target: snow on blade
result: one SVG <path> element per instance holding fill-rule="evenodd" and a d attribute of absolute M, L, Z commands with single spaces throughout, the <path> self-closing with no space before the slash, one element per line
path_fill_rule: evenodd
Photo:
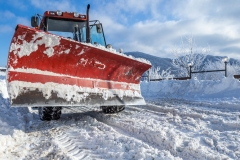
<path fill-rule="evenodd" d="M 143 58 L 136 58 L 130 55 L 129 56 L 122 53 L 116 51 L 115 49 L 111 48 L 106 48 L 105 46 L 99 45 L 94 45 L 90 43 L 85 43 L 77 42 L 82 44 L 85 45 L 90 46 L 96 48 L 106 51 L 122 56 L 130 59 L 137 60 L 137 61 L 151 65 L 151 62 Z"/>
<path fill-rule="evenodd" d="M 14 51 L 13 52 L 13 53 L 18 55 L 19 59 L 20 58 L 24 56 L 28 56 L 33 52 L 38 50 L 38 46 L 44 44 L 47 49 L 42 53 L 49 55 L 47 56 L 49 57 L 53 56 L 54 52 L 54 51 L 53 47 L 59 45 L 60 43 L 60 37 L 51 34 L 47 34 L 43 32 L 37 32 L 36 30 L 36 34 L 35 34 L 30 42 L 25 41 L 24 38 L 27 35 L 22 35 L 17 37 L 24 42 L 21 43 L 23 44 L 18 44 L 18 42 L 14 43 L 11 44 L 10 48 L 10 52 Z"/>
<path fill-rule="evenodd" d="M 85 53 L 84 49 L 83 48 L 79 54 L 78 53 L 79 56 L 84 53 Z M 75 45 L 77 46 L 79 45 Z M 77 48 L 78 47 L 76 47 L 76 48 Z"/>
<path fill-rule="evenodd" d="M 70 51 L 70 49 L 68 49 L 63 52 L 66 54 L 68 54 Z"/>
<path fill-rule="evenodd" d="M 136 91 L 128 90 L 114 89 L 94 88 L 81 87 L 61 84 L 57 83 L 49 82 L 44 84 L 40 83 L 23 82 L 19 81 L 13 81 L 8 84 L 11 86 L 9 92 L 13 97 L 17 97 L 19 95 L 23 92 L 25 92 L 24 88 L 36 89 L 36 88 L 41 92 L 42 92 L 46 99 L 50 99 L 51 93 L 57 93 L 58 97 L 68 101 L 80 102 L 84 100 L 88 97 L 89 93 L 99 94 L 103 96 L 101 97 L 106 100 L 113 97 L 116 97 L 116 94 L 119 98 L 128 97 L 142 97 L 140 93 Z M 20 89 L 19 85 L 20 86 L 22 87 Z M 13 87 L 16 86 L 18 87 Z"/>
<path fill-rule="evenodd" d="M 98 61 L 93 62 L 98 66 L 98 68 L 103 70 L 104 68 L 105 70 L 106 65 Z"/>

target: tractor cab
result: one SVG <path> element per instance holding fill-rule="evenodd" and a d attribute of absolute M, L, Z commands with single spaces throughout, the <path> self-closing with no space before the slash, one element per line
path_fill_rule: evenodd
<path fill-rule="evenodd" d="M 37 27 L 41 30 L 60 36 L 74 40 L 80 42 L 96 44 L 101 45 L 106 47 L 106 43 L 102 25 L 98 20 L 89 21 L 86 15 L 82 15 L 75 12 L 71 12 L 51 11 L 46 11 L 43 16 L 39 26 L 39 19 L 40 15 L 36 14 L 38 15 L 32 17 L 31 22 L 32 27 Z M 88 30 L 88 26 L 89 28 L 89 33 L 90 31 L 89 38 L 87 34 Z"/>

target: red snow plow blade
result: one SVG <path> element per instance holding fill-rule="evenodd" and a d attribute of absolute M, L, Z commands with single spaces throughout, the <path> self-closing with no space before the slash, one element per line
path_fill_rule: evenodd
<path fill-rule="evenodd" d="M 152 66 L 146 61 L 132 58 L 112 50 L 104 47 L 94 45 L 87 43 L 81 43 L 76 41 L 40 31 L 26 26 L 18 25 L 12 40 L 8 57 L 8 75 L 7 79 L 9 96 L 10 96 L 11 105 L 16 106 L 91 106 L 95 105 L 100 106 L 125 105 L 140 105 L 145 103 L 140 90 L 140 79 L 143 73 Z"/>

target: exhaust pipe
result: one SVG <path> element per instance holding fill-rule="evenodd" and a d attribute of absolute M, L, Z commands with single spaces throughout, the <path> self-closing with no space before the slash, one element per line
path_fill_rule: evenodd
<path fill-rule="evenodd" d="M 89 20 L 89 14 L 90 4 L 88 4 L 87 7 L 87 14 L 86 12 L 87 16 L 87 22 L 86 35 L 86 41 L 87 43 L 91 43 L 90 35 L 90 31 Z"/>

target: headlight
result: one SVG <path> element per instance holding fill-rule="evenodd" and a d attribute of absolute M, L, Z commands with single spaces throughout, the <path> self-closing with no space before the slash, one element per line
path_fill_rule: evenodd
<path fill-rule="evenodd" d="M 109 49 L 112 49 L 112 45 L 110 44 L 109 43 L 106 47 Z"/>
<path fill-rule="evenodd" d="M 75 12 L 74 13 L 74 17 L 79 17 L 79 13 Z"/>
<path fill-rule="evenodd" d="M 49 11 L 51 12 L 47 12 L 51 15 L 55 15 L 55 12 Z"/>
<path fill-rule="evenodd" d="M 58 12 L 56 12 L 58 16 L 61 16 L 62 14 L 62 12 L 58 10 L 56 11 Z"/>
<path fill-rule="evenodd" d="M 80 18 L 85 18 L 85 15 L 81 15 Z"/>
<path fill-rule="evenodd" d="M 119 50 L 119 53 L 123 53 L 123 49 L 121 47 Z"/>

